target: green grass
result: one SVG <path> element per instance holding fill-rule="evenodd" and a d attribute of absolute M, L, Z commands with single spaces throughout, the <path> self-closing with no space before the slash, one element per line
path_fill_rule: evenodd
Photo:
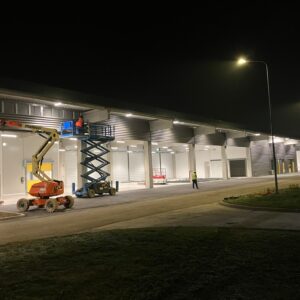
<path fill-rule="evenodd" d="M 163 299 L 300 299 L 300 274 L 299 270 L 300 244 L 300 232 L 286 231 L 197 228 L 157 228 L 155 229 L 141 229 L 92 233 L 13 244 L 0 247 L 0 299 L 7 299 Z"/>
<path fill-rule="evenodd" d="M 278 194 L 268 191 L 263 194 L 257 194 L 243 195 L 238 197 L 234 197 L 225 199 L 225 203 L 226 202 L 233 204 L 243 205 L 257 207 L 275 208 L 284 209 L 300 209 L 300 188 L 291 186 L 293 187 L 286 189 L 279 190 Z"/>

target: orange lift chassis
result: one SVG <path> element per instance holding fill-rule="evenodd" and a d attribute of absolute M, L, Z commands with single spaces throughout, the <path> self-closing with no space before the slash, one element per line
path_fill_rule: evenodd
<path fill-rule="evenodd" d="M 32 172 L 34 176 L 40 180 L 40 182 L 33 184 L 29 192 L 30 195 L 37 198 L 27 199 L 23 198 L 18 200 L 17 204 L 17 208 L 20 212 L 24 212 L 28 210 L 30 206 L 36 206 L 40 208 L 44 208 L 50 213 L 54 212 L 58 207 L 61 204 L 66 208 L 71 208 L 74 204 L 74 198 L 71 196 L 61 196 L 64 192 L 64 185 L 63 181 L 55 180 L 51 179 L 41 168 L 44 156 L 59 138 L 58 131 L 55 129 L 32 125 L 24 124 L 17 121 L 5 120 L 0 119 L 0 126 L 18 128 L 28 129 L 35 133 L 36 133 L 45 138 L 46 140 L 39 149 L 32 157 Z M 54 198 L 49 197 L 59 196 Z"/>

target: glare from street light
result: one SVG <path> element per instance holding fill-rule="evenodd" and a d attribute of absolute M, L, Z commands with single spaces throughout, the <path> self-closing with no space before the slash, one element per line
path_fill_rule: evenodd
<path fill-rule="evenodd" d="M 237 65 L 243 65 L 247 63 L 247 60 L 244 58 L 242 57 L 237 60 Z"/>

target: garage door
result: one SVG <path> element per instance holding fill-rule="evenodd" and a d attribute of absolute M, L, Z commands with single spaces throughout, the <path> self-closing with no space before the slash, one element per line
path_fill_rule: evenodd
<path fill-rule="evenodd" d="M 170 153 L 161 153 L 161 167 L 164 169 L 166 169 L 166 175 L 167 179 L 171 179 L 174 178 L 173 163 L 173 155 Z"/>
<path fill-rule="evenodd" d="M 222 178 L 223 176 L 223 174 L 222 169 L 223 171 L 222 164 L 222 160 L 211 160 L 210 163 L 210 172 L 211 178 Z"/>
<path fill-rule="evenodd" d="M 230 177 L 245 177 L 246 175 L 246 160 L 231 160 L 229 161 L 230 171 Z"/>
<path fill-rule="evenodd" d="M 75 183 L 77 189 L 77 151 L 65 151 L 64 154 L 65 176 L 64 182 L 65 186 L 65 191 L 67 192 L 71 192 L 72 190 L 72 183 Z"/>
<path fill-rule="evenodd" d="M 113 157 L 112 162 L 113 162 L 112 165 L 114 177 L 114 180 L 121 182 L 127 182 L 129 181 L 128 166 L 128 153 L 124 151 L 125 152 L 111 152 Z"/>
<path fill-rule="evenodd" d="M 129 177 L 130 181 L 145 181 L 145 177 L 144 158 L 144 153 L 142 152 L 133 152 L 129 154 Z"/>

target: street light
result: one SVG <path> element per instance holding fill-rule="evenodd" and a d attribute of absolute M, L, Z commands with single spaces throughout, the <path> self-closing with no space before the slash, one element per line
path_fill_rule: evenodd
<path fill-rule="evenodd" d="M 277 169 L 277 163 L 275 150 L 274 137 L 273 133 L 272 116 L 272 110 L 270 94 L 269 74 L 268 70 L 268 66 L 266 62 L 262 61 L 250 60 L 246 60 L 248 59 L 242 57 L 237 60 L 237 65 L 241 66 L 248 63 L 260 63 L 264 65 L 265 66 L 266 74 L 267 85 L 268 97 L 269 120 L 270 132 L 271 136 L 273 157 L 274 173 L 275 185 L 275 190 L 277 194 L 278 192 L 278 188 Z"/>

